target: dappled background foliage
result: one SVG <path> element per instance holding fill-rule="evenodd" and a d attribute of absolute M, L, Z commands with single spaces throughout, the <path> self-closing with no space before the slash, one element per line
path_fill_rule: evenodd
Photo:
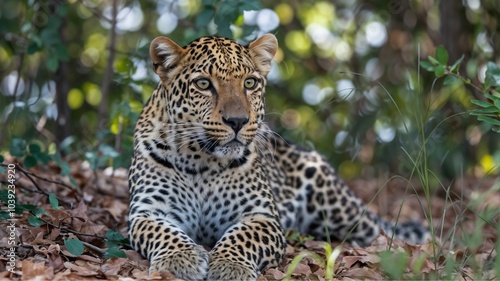
<path fill-rule="evenodd" d="M 483 93 L 459 79 L 436 79 L 436 74 L 420 68 L 418 63 L 434 53 L 438 45 L 443 45 L 449 54 L 449 66 L 464 56 L 458 72 L 475 85 L 483 85 L 487 62 L 500 62 L 500 2 L 495 0 L 402 0 L 380 1 L 354 0 L 321 1 L 169 0 L 158 1 L 118 0 L 2 0 L 0 12 L 0 152 L 31 143 L 49 153 L 59 152 L 70 159 L 86 159 L 94 167 L 129 165 L 133 126 L 141 109 L 158 82 L 151 68 L 148 52 L 150 40 L 159 35 L 167 36 L 182 44 L 204 35 L 214 34 L 233 38 L 245 43 L 266 32 L 277 35 L 280 45 L 269 80 L 267 96 L 267 121 L 284 137 L 322 152 L 345 178 L 372 177 L 389 174 L 410 175 L 423 148 L 428 158 L 426 166 L 442 179 L 451 179 L 464 175 L 483 176 L 500 164 L 500 135 L 491 131 L 491 124 L 479 122 L 468 114 L 475 107 L 471 99 L 484 99 Z"/>

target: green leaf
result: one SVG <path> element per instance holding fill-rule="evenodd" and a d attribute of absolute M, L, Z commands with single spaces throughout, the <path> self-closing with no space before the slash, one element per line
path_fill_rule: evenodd
<path fill-rule="evenodd" d="M 106 232 L 106 238 L 109 240 L 120 241 L 126 238 L 120 233 L 115 230 L 111 229 Z"/>
<path fill-rule="evenodd" d="M 42 49 L 40 45 L 39 46 L 36 42 L 32 42 L 28 45 L 27 49 L 27 53 L 29 54 L 33 54 L 41 50 Z"/>
<path fill-rule="evenodd" d="M 445 69 L 443 65 L 439 65 L 434 69 L 434 73 L 436 77 L 440 77 L 444 75 Z"/>
<path fill-rule="evenodd" d="M 434 65 L 427 61 L 420 61 L 420 66 L 426 70 L 432 72 L 434 71 L 435 67 Z"/>
<path fill-rule="evenodd" d="M 497 115 L 499 111 L 496 107 L 492 106 L 490 107 L 489 107 L 481 109 L 476 109 L 471 111 L 470 114 L 470 115 L 481 116 L 479 115 L 497 116 Z"/>
<path fill-rule="evenodd" d="M 241 15 L 243 12 L 244 11 L 249 11 L 253 10 L 256 11 L 260 9 L 261 7 L 260 2 L 258 1 L 245 1 L 247 2 L 242 2 L 240 6 L 239 4 L 239 11 Z"/>
<path fill-rule="evenodd" d="M 500 126 L 500 120 L 491 118 L 483 115 L 476 118 L 480 121 L 483 121 L 488 123 L 492 125 Z"/>
<path fill-rule="evenodd" d="M 49 71 L 54 72 L 58 69 L 59 63 L 59 61 L 57 57 L 55 56 L 49 56 L 46 62 L 46 66 Z"/>
<path fill-rule="evenodd" d="M 112 158 L 118 157 L 120 154 L 112 147 L 108 145 L 104 144 L 103 144 L 99 146 L 99 150 L 104 156 Z"/>
<path fill-rule="evenodd" d="M 86 152 L 85 153 L 85 157 L 89 163 L 92 170 L 96 170 L 99 166 L 98 164 L 99 160 L 96 152 L 88 151 Z"/>
<path fill-rule="evenodd" d="M 229 1 L 224 1 L 220 6 L 218 11 L 220 15 L 224 16 L 226 18 L 237 18 L 239 13 L 238 12 L 238 4 L 237 2 Z M 232 23 L 234 20 L 234 19 L 228 21 Z"/>
<path fill-rule="evenodd" d="M 106 257 L 104 258 L 125 258 L 127 257 L 124 251 L 123 251 L 117 247 L 110 247 L 106 252 L 104 256 Z"/>
<path fill-rule="evenodd" d="M 32 22 L 28 22 L 24 23 L 21 27 L 21 29 L 20 29 L 22 33 L 26 33 L 30 31 L 33 27 L 31 23 Z"/>
<path fill-rule="evenodd" d="M 111 248 L 121 246 L 126 246 L 127 248 L 130 244 L 130 241 L 121 234 L 115 230 L 109 229 L 106 233 L 106 239 L 107 237 L 106 244 L 108 248 Z"/>
<path fill-rule="evenodd" d="M 69 176 L 71 172 L 71 168 L 67 162 L 63 161 L 59 153 L 57 153 L 53 155 L 52 158 L 57 165 L 61 168 L 61 175 L 65 176 Z"/>
<path fill-rule="evenodd" d="M 59 165 L 61 169 L 61 175 L 66 176 L 70 175 L 71 171 L 71 168 L 69 164 L 65 162 L 63 162 Z"/>
<path fill-rule="evenodd" d="M 464 58 L 464 55 L 462 55 L 450 68 L 450 72 L 454 73 L 458 73 L 458 72 L 460 65 L 462 62 Z"/>
<path fill-rule="evenodd" d="M 54 193 L 50 193 L 49 196 L 49 201 L 51 206 L 54 210 L 58 210 L 62 208 L 61 207 L 60 208 L 58 200 Z"/>
<path fill-rule="evenodd" d="M 205 27 L 208 25 L 213 18 L 215 14 L 215 9 L 212 7 L 206 7 L 206 8 L 202 10 L 200 14 L 197 16 L 196 21 L 196 27 L 200 28 Z"/>
<path fill-rule="evenodd" d="M 437 61 L 442 65 L 446 65 L 448 61 L 448 53 L 446 49 L 442 46 L 438 46 L 435 53 Z"/>
<path fill-rule="evenodd" d="M 61 42 L 61 39 L 59 34 L 58 33 L 59 25 L 58 27 L 58 22 L 59 22 L 56 18 L 52 17 L 47 23 L 47 24 L 44 29 L 40 32 L 40 39 L 43 46 L 50 49 L 50 47 Z M 54 56 L 50 55 L 49 53 L 49 58 Z"/>
<path fill-rule="evenodd" d="M 60 146 L 58 146 L 61 151 L 70 152 L 71 150 L 71 145 L 75 143 L 76 141 L 76 140 L 75 136 L 68 136 L 58 145 Z"/>
<path fill-rule="evenodd" d="M 68 4 L 64 3 L 59 3 L 57 7 L 57 14 L 59 17 L 63 17 L 67 15 L 69 9 Z"/>
<path fill-rule="evenodd" d="M 28 168 L 30 168 L 36 166 L 37 162 L 36 158 L 34 156 L 30 155 L 29 155 L 27 156 L 26 156 L 23 162 L 25 167 Z"/>
<path fill-rule="evenodd" d="M 22 205 L 18 205 L 15 207 L 22 211 L 26 210 L 29 211 L 34 211 L 38 209 L 38 207 L 34 205 L 28 204 L 20 204 Z"/>
<path fill-rule="evenodd" d="M 74 238 L 70 238 L 66 240 L 65 239 L 64 243 L 67 249 L 72 255 L 76 256 L 80 256 L 84 251 L 84 247 L 83 243 L 79 240 Z"/>
<path fill-rule="evenodd" d="M 428 60 L 434 65 L 438 65 L 440 64 L 438 60 L 437 60 L 433 57 L 432 56 L 428 56 Z"/>
<path fill-rule="evenodd" d="M 48 214 L 47 213 L 44 209 L 40 207 L 36 207 L 36 209 L 32 211 L 33 215 L 39 218 L 44 214 Z"/>
<path fill-rule="evenodd" d="M 218 28 L 217 32 L 219 36 L 230 38 L 232 37 L 232 32 L 230 29 L 230 25 L 232 22 L 228 17 L 220 16 L 219 15 L 215 17 L 214 21 Z"/>
<path fill-rule="evenodd" d="M 51 157 L 48 154 L 44 153 L 36 153 L 38 154 L 34 154 L 35 158 L 44 165 L 47 166 L 50 161 Z"/>
<path fill-rule="evenodd" d="M 11 218 L 10 216 L 10 212 L 1 211 L 0 214 L 0 220 L 7 220 Z"/>
<path fill-rule="evenodd" d="M 30 144 L 28 147 L 30 153 L 34 154 L 42 152 L 41 151 L 41 147 L 37 144 Z"/>
<path fill-rule="evenodd" d="M 472 103 L 481 107 L 487 108 L 493 106 L 492 104 L 486 101 L 480 100 L 471 100 Z"/>
<path fill-rule="evenodd" d="M 500 101 L 500 97 L 495 96 L 490 94 L 485 93 L 484 96 L 489 99 L 495 102 L 496 101 Z"/>
<path fill-rule="evenodd" d="M 24 139 L 18 138 L 14 138 L 13 137 L 12 142 L 10 149 L 10 154 L 15 157 L 22 157 L 25 155 L 26 151 L 26 142 Z"/>
<path fill-rule="evenodd" d="M 30 216 L 28 219 L 29 224 L 32 226 L 37 227 L 43 224 L 43 221 L 42 221 L 38 218 L 34 216 Z"/>
<path fill-rule="evenodd" d="M 458 78 L 454 76 L 450 75 L 451 76 L 448 76 L 444 79 L 443 84 L 443 85 L 448 86 L 446 85 L 450 85 L 456 82 L 457 80 L 458 82 Z"/>
<path fill-rule="evenodd" d="M 500 115 L 500 100 L 494 100 L 494 104 L 498 111 L 497 111 Z"/>
<path fill-rule="evenodd" d="M 7 206 L 8 202 L 8 192 L 9 194 L 8 190 L 0 190 L 0 201 L 4 202 Z"/>
<path fill-rule="evenodd" d="M 53 47 L 54 56 L 55 55 L 58 59 L 60 61 L 68 61 L 69 57 L 68 50 L 66 46 L 62 44 L 58 44 Z"/>
<path fill-rule="evenodd" d="M 409 255 L 405 252 L 396 252 L 396 253 L 389 251 L 384 251 L 379 253 L 381 263 L 381 267 L 382 271 L 386 273 L 391 279 L 400 280 L 402 276 L 406 269 L 409 259 Z"/>
<path fill-rule="evenodd" d="M 485 79 L 485 86 L 488 87 L 499 87 L 500 85 L 500 67 L 493 62 L 487 62 L 487 67 Z"/>

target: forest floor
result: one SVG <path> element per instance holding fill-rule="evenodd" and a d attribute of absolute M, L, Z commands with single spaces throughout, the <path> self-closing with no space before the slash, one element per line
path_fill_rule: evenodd
<path fill-rule="evenodd" d="M 17 166 L 15 185 L 17 204 L 38 206 L 46 212 L 37 214 L 40 223 L 32 223 L 33 215 L 26 211 L 16 217 L 15 226 L 16 241 L 18 246 L 15 250 L 15 269 L 8 271 L 10 249 L 11 221 L 0 219 L 0 279 L 33 280 L 177 280 L 169 274 L 148 276 L 148 262 L 133 250 L 122 248 L 127 258 L 104 258 L 107 246 L 105 232 L 112 228 L 126 237 L 128 200 L 127 171 L 122 169 L 113 171 L 109 169 L 92 171 L 83 163 L 71 163 L 71 174 L 80 188 L 72 188 L 68 178 L 60 175 L 60 168 L 56 166 L 38 166 L 27 171 Z M 324 252 L 340 246 L 333 268 L 334 280 L 420 279 L 495 280 L 500 263 L 496 257 L 495 245 L 498 233 L 493 225 L 498 225 L 498 211 L 488 218 L 488 210 L 497 209 L 500 204 L 500 192 L 491 190 L 498 178 L 460 180 L 441 187 L 442 191 L 434 192 L 429 203 L 437 240 L 436 244 L 413 245 L 381 235 L 369 246 L 364 248 L 354 247 L 347 244 L 331 243 L 331 248 L 324 242 L 311 240 L 305 235 L 289 233 L 285 259 L 279 267 L 265 270 L 258 280 L 281 280 L 287 275 L 295 280 L 325 280 L 327 258 Z M 415 196 L 414 188 L 419 195 L 423 193 L 418 184 L 399 178 L 392 179 L 358 180 L 347 183 L 366 202 L 373 201 L 369 206 L 387 219 L 393 219 L 399 214 L 400 221 L 411 220 L 421 221 L 427 225 L 422 208 L 428 210 L 426 201 L 422 195 Z M 78 238 L 85 246 L 83 254 L 76 256 L 67 249 L 64 240 L 70 238 Z M 59 204 L 48 200 L 51 193 L 56 194 Z M 6 182 L 5 174 L 0 174 L 0 181 Z M 2 203 L 2 212 L 7 207 Z M 303 257 L 297 264 L 298 256 Z"/>

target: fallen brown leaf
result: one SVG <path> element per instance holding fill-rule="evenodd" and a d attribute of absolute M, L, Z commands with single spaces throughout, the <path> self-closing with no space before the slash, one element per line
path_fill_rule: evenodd
<path fill-rule="evenodd" d="M 272 268 L 267 270 L 266 271 L 264 275 L 266 278 L 267 276 L 267 280 L 280 280 L 284 278 L 286 274 L 278 269 Z"/>
<path fill-rule="evenodd" d="M 373 269 L 366 267 L 361 267 L 359 268 L 354 268 L 346 271 L 343 275 L 344 276 L 353 278 L 357 280 L 380 280 L 384 279 L 384 276 L 379 272 Z"/>
<path fill-rule="evenodd" d="M 22 263 L 22 280 L 49 280 L 53 279 L 54 275 L 54 271 L 51 267 L 47 267 L 43 262 L 34 263 L 29 260 L 24 260 Z"/>
<path fill-rule="evenodd" d="M 312 274 L 312 272 L 310 268 L 307 264 L 299 263 L 298 263 L 294 270 L 292 274 L 292 276 L 307 276 L 311 274 Z M 288 271 L 288 267 L 287 265 L 287 270 L 285 271 Z"/>
<path fill-rule="evenodd" d="M 361 260 L 362 256 L 344 256 L 342 260 L 344 263 L 344 268 L 349 269 L 355 264 Z"/>
<path fill-rule="evenodd" d="M 91 276 L 97 276 L 98 274 L 99 273 L 95 271 L 86 267 L 82 266 L 69 262 L 65 262 L 64 265 L 66 268 L 71 269 L 73 273 L 77 274 L 78 276 L 82 276 L 86 277 Z"/>
<path fill-rule="evenodd" d="M 118 221 L 126 215 L 128 208 L 128 204 L 119 201 L 112 197 L 108 197 L 109 199 L 102 203 L 103 209 L 107 211 L 112 215 L 114 219 Z"/>
<path fill-rule="evenodd" d="M 117 276 L 119 272 L 125 265 L 129 263 L 130 262 L 126 259 L 122 258 L 111 258 L 113 259 L 108 259 L 102 267 L 101 270 L 107 275 L 112 275 Z"/>

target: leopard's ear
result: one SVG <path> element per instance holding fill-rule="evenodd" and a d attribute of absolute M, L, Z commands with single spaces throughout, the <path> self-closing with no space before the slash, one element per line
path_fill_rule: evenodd
<path fill-rule="evenodd" d="M 250 43 L 248 47 L 250 54 L 253 60 L 256 64 L 259 70 L 263 75 L 267 75 L 271 68 L 271 62 L 278 48 L 278 42 L 275 36 L 271 34 L 265 34 L 257 39 Z"/>
<path fill-rule="evenodd" d="M 155 38 L 151 43 L 150 48 L 150 56 L 153 62 L 153 68 L 156 74 L 163 80 L 167 78 L 169 71 L 176 67 L 179 63 L 183 55 L 185 50 L 176 43 L 170 39 L 165 37 L 160 36 Z"/>

